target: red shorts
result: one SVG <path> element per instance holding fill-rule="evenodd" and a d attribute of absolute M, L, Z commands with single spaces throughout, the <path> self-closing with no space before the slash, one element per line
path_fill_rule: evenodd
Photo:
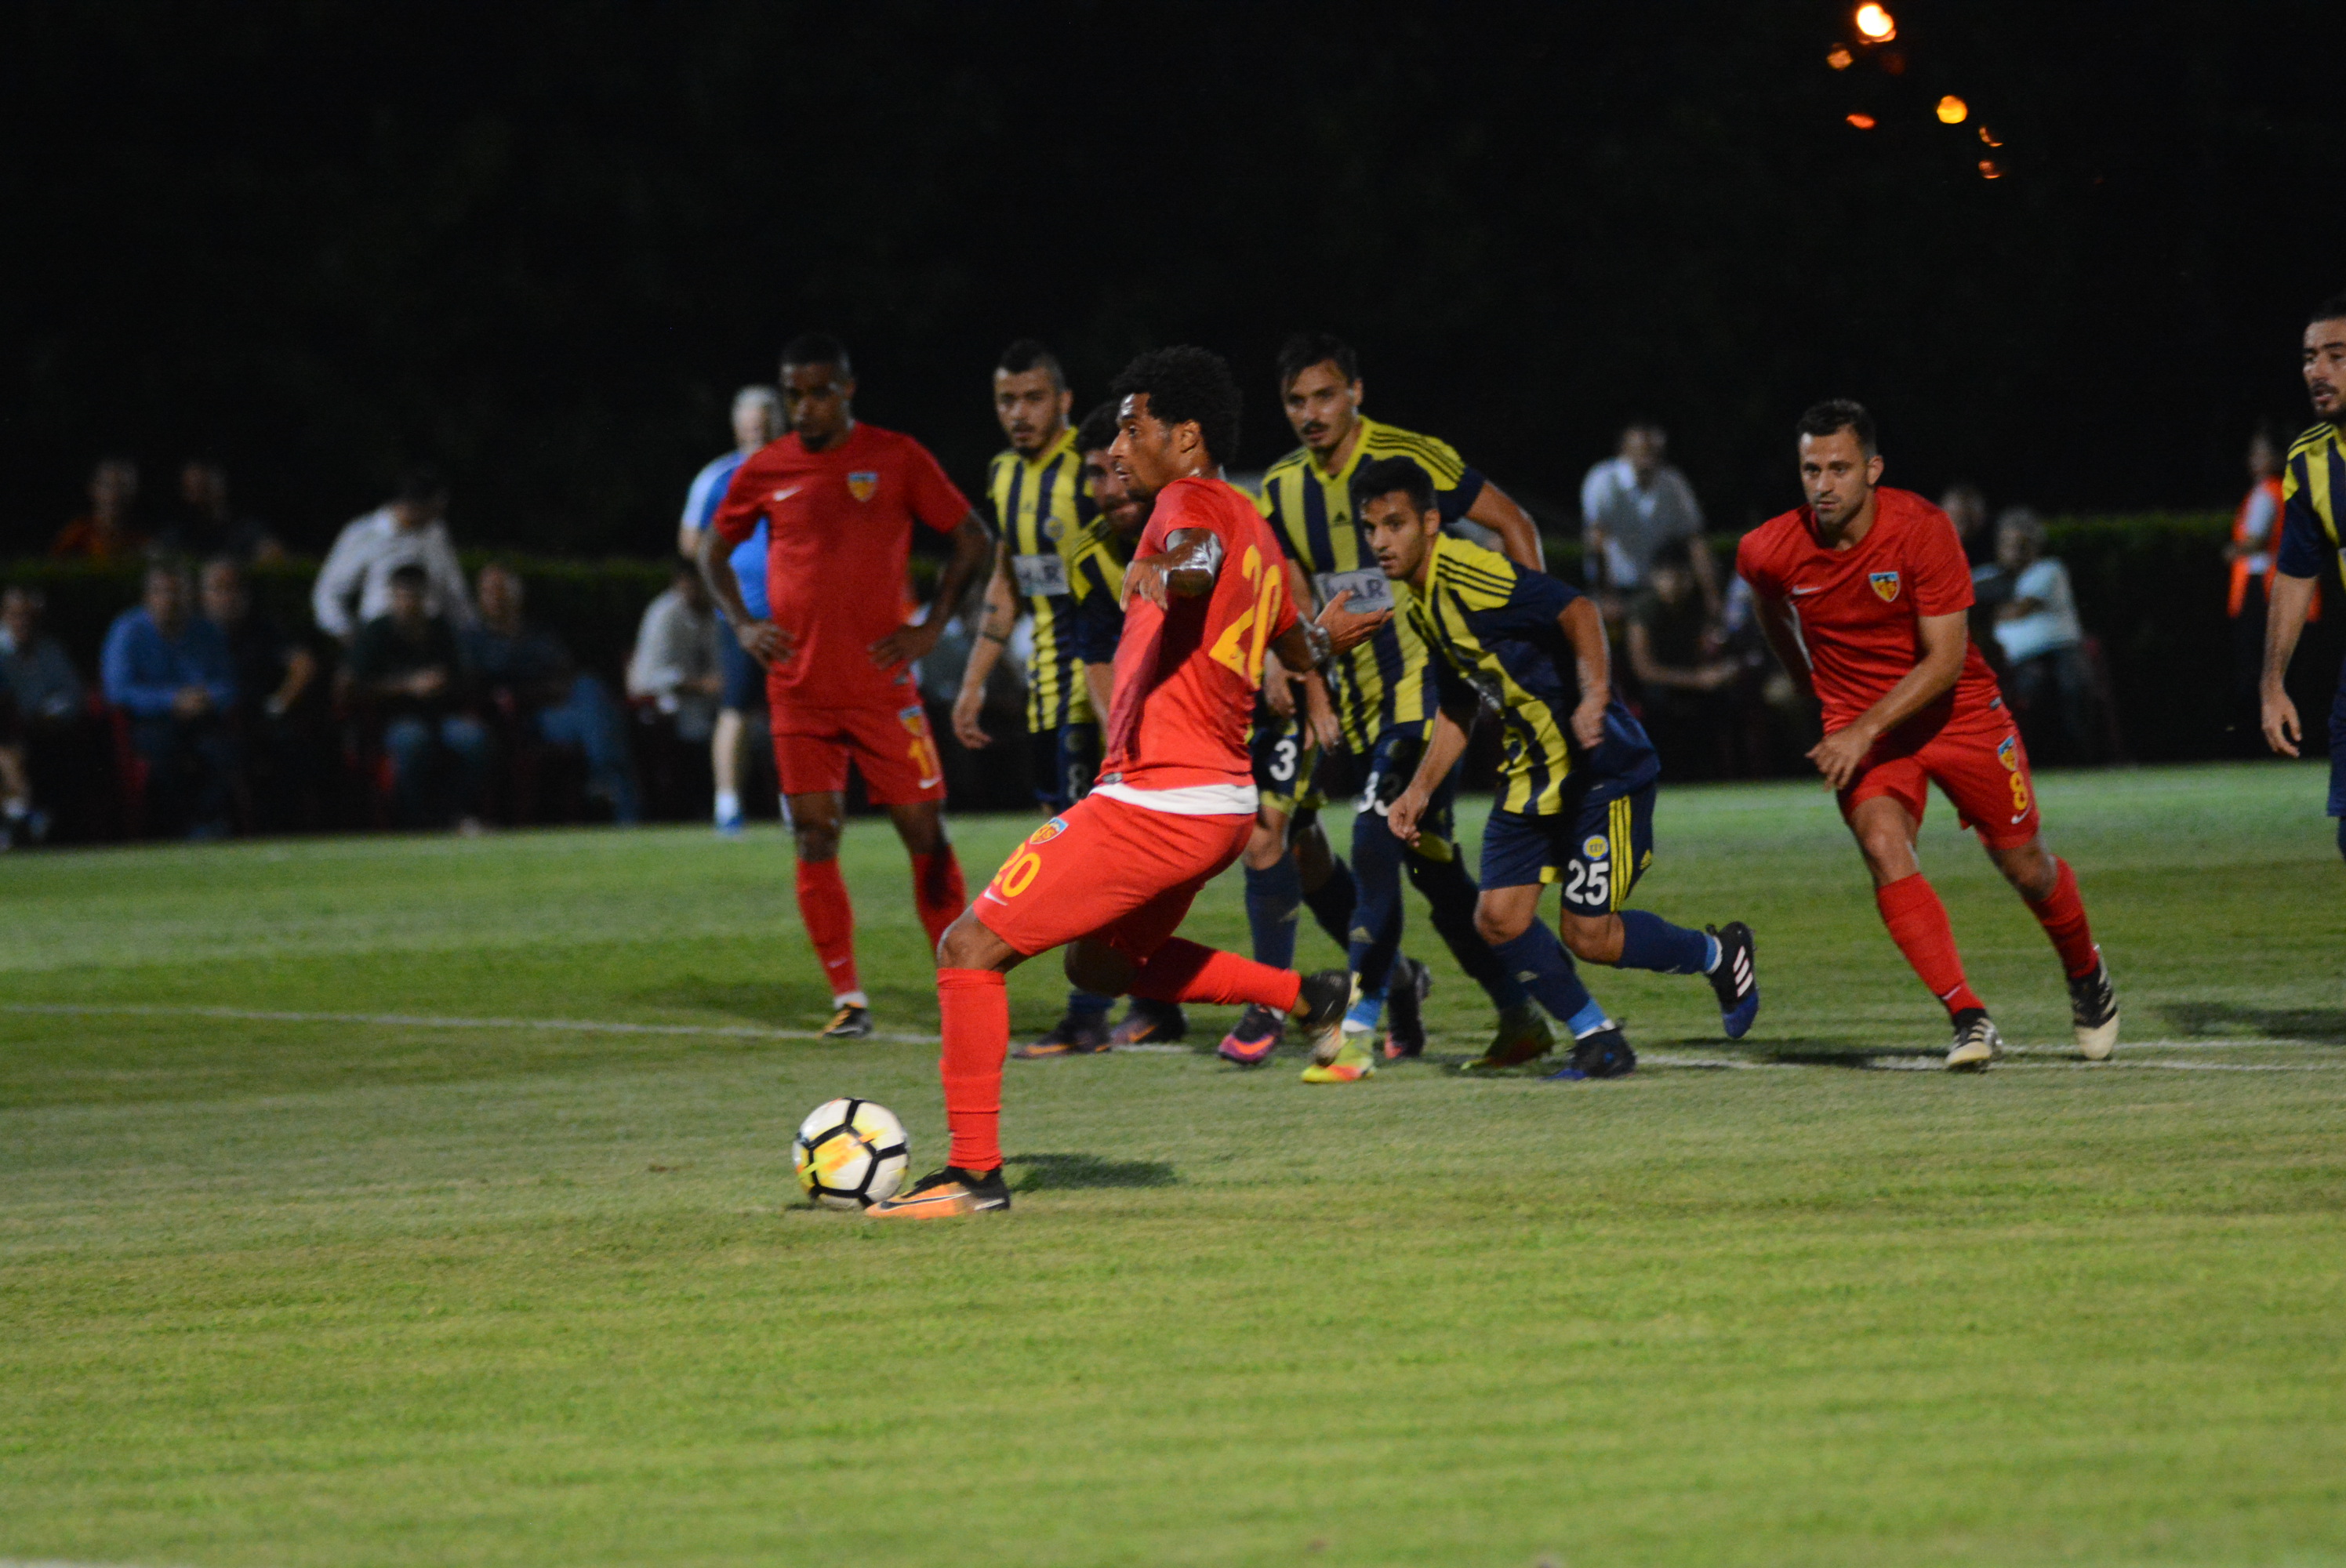
<path fill-rule="evenodd" d="M 981 921 L 1018 952 L 1031 956 L 1083 938 L 1099 940 L 1135 961 L 1145 962 L 1177 931 L 1199 890 L 1239 857 L 1253 828 L 1251 816 L 1186 816 L 1156 811 L 1094 793 L 1034 831 L 1005 863 L 972 906 Z"/>
<path fill-rule="evenodd" d="M 1992 849 L 2012 849 L 2032 840 L 2039 832 L 2040 820 L 2025 750 L 2007 710 L 1998 708 L 1961 728 L 1950 723 L 1923 738 L 1904 741 L 1893 735 L 1878 743 L 1838 799 L 1845 820 L 1862 801 L 1884 795 L 1899 801 L 1918 824 L 1923 820 L 1928 799 L 1927 783 L 1935 781 L 1958 810 L 1960 825 L 1977 831 L 1983 843 Z"/>
<path fill-rule="evenodd" d="M 869 799 L 877 806 L 945 799 L 940 754 L 923 708 L 914 699 L 909 706 L 828 709 L 772 703 L 769 710 L 780 790 L 785 796 L 842 792 L 846 789 L 851 755 L 864 780 Z"/>

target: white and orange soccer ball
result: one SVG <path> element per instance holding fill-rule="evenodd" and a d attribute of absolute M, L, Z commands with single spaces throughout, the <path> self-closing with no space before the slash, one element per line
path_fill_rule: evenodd
<path fill-rule="evenodd" d="M 893 1195 L 903 1184 L 909 1161 L 909 1137 L 898 1118 L 884 1106 L 862 1099 L 838 1098 L 819 1106 L 802 1122 L 793 1145 L 794 1166 L 802 1189 L 817 1206 L 853 1211 Z"/>

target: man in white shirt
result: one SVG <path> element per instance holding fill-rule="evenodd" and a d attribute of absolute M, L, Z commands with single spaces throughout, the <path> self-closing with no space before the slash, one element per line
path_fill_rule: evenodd
<path fill-rule="evenodd" d="M 476 621 L 465 579 L 444 522 L 448 490 L 435 470 L 418 468 L 403 475 L 395 496 L 380 508 L 345 525 L 317 577 L 312 596 L 313 614 L 320 628 L 348 645 L 361 626 L 390 613 L 390 576 L 397 568 L 413 563 L 426 573 L 427 615 L 442 616 L 461 630 Z"/>
<path fill-rule="evenodd" d="M 1716 563 L 1702 544 L 1703 516 L 1694 493 L 1682 473 L 1664 463 L 1668 438 L 1661 427 L 1639 422 L 1624 429 L 1617 455 L 1592 466 L 1582 486 L 1582 506 L 1590 587 L 1607 590 L 1607 597 L 1617 599 L 1645 587 L 1654 556 L 1672 541 L 1686 540 L 1706 612 L 1715 621 L 1721 612 L 1721 596 Z"/>
<path fill-rule="evenodd" d="M 2023 738 L 2032 757 L 2047 761 L 2079 762 L 2091 759 L 2094 698 L 2090 674 L 2082 648 L 2084 636 L 2066 568 L 2058 559 L 2044 555 L 2045 531 L 2042 520 L 2025 507 L 2008 509 L 1998 520 L 1997 560 L 2009 584 L 2009 596 L 1995 612 L 1994 636 L 2007 663 L 2002 687 L 2023 727 Z"/>
<path fill-rule="evenodd" d="M 654 700 L 660 711 L 673 717 L 679 739 L 695 745 L 708 741 L 713 729 L 724 678 L 719 664 L 719 636 L 731 635 L 718 620 L 704 581 L 696 567 L 679 562 L 671 586 L 646 606 L 627 674 L 628 696 Z"/>

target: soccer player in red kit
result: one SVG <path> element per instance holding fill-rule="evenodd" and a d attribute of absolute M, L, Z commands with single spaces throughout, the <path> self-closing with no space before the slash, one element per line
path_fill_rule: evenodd
<path fill-rule="evenodd" d="M 765 666 L 778 773 L 794 837 L 800 911 L 831 990 L 834 1013 L 824 1039 L 870 1035 L 869 1002 L 855 972 L 852 908 L 837 861 L 849 762 L 854 760 L 872 802 L 887 809 L 912 858 L 916 908 L 933 945 L 966 901 L 964 877 L 942 824 L 942 762 L 910 666 L 935 645 L 951 607 L 991 555 L 991 533 L 928 452 L 910 437 L 853 420 L 854 382 L 846 350 L 833 338 L 810 333 L 784 348 L 780 390 L 790 433 L 742 462 L 701 540 L 700 568 L 745 648 Z M 954 539 L 933 611 L 923 625 L 905 625 L 903 588 L 915 522 Z M 770 619 L 748 615 L 729 555 L 764 520 L 768 526 L 767 566 Z"/>
<path fill-rule="evenodd" d="M 1177 1003 L 1253 1003 L 1299 1021 L 1329 1056 L 1338 1049 L 1353 984 L 1347 970 L 1304 976 L 1174 937 L 1197 892 L 1241 854 L 1258 809 L 1247 739 L 1267 648 L 1291 669 L 1315 668 L 1373 634 L 1390 616 L 1349 613 L 1340 593 L 1314 623 L 1300 620 L 1287 591 L 1283 555 L 1250 500 L 1219 477 L 1239 432 L 1239 392 L 1225 362 L 1202 348 L 1167 348 L 1136 358 L 1114 386 L 1120 426 L 1110 461 L 1155 507 L 1125 577 L 1127 620 L 1117 649 L 1101 772 L 1089 795 L 1030 835 L 940 942 L 938 980 L 944 1038 L 941 1069 L 952 1141 L 948 1166 L 868 1211 L 879 1217 L 948 1217 L 1009 1207 L 998 1139 L 1001 1081 L 1010 1029 L 1005 975 L 1027 958 L 1066 944 L 1068 979 L 1085 989 Z"/>
<path fill-rule="evenodd" d="M 2107 1059 L 2118 1037 L 2118 1006 L 2069 865 L 2044 850 L 2027 757 L 1992 672 L 1966 634 L 1973 585 L 1959 538 L 1948 515 L 1912 493 L 1878 485 L 1883 468 L 1872 416 L 1855 402 L 1832 401 L 1810 409 L 1798 423 L 1800 472 L 1808 504 L 1766 522 L 1741 540 L 1737 570 L 1754 591 L 1764 631 L 1788 672 L 1808 682 L 1822 708 L 1826 738 L 1808 754 L 1831 785 L 1872 874 L 1880 913 L 1899 948 L 1949 1013 L 1955 1036 L 1945 1063 L 1953 1070 L 1981 1070 L 2002 1053 L 2003 1040 L 1967 983 L 1943 904 L 1920 871 L 1914 850 L 1931 782 L 1936 782 L 2045 930 L 2066 973 L 2076 1042 L 2087 1060 Z"/>

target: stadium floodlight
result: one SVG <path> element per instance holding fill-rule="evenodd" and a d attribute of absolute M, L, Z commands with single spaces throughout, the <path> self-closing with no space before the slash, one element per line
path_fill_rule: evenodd
<path fill-rule="evenodd" d="M 1981 159 L 1978 165 L 1979 172 L 1984 178 L 1991 180 L 2000 178 L 2004 172 L 2000 164 L 1991 159 Z"/>
<path fill-rule="evenodd" d="M 1861 112 L 1852 112 L 1845 117 L 1848 124 L 1861 130 L 1870 130 L 1875 127 L 1877 122 L 1873 117 Z"/>
<path fill-rule="evenodd" d="M 1979 137 L 1983 144 L 1991 148 L 1999 148 L 2003 145 L 2002 141 L 1993 135 L 1987 125 L 1983 124 L 1977 127 Z"/>
<path fill-rule="evenodd" d="M 1854 63 L 1854 56 L 1845 46 L 1836 45 L 1826 56 L 1827 65 L 1836 71 L 1847 69 Z"/>
<path fill-rule="evenodd" d="M 1936 107 L 1936 116 L 1941 122 L 1951 126 L 1961 124 L 1968 117 L 1969 110 L 1966 102 L 1958 96 L 1949 94 L 1941 98 Z"/>
<path fill-rule="evenodd" d="M 1894 18 L 1882 5 L 1871 1 L 1859 6 L 1854 15 L 1854 22 L 1858 31 L 1870 43 L 1877 44 L 1889 42 L 1896 36 Z"/>

